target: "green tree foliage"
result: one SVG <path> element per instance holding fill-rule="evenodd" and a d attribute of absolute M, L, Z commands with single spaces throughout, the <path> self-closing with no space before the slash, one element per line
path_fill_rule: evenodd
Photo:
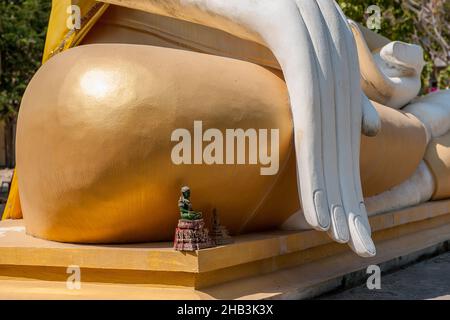
<path fill-rule="evenodd" d="M 380 7 L 382 16 L 380 33 L 390 39 L 421 45 L 424 49 L 427 63 L 423 75 L 423 87 L 425 92 L 435 79 L 441 88 L 447 88 L 449 85 L 450 73 L 450 49 L 447 44 L 450 43 L 449 27 L 450 21 L 450 1 L 446 0 L 337 0 L 340 5 L 347 16 L 356 21 L 365 25 L 369 16 L 367 12 L 367 8 L 372 5 L 376 5 Z"/>
<path fill-rule="evenodd" d="M 51 5 L 51 0 L 0 0 L 0 117 L 7 121 L 16 117 L 22 96 L 27 85 L 34 73 L 40 66 L 44 47 L 46 31 Z"/>

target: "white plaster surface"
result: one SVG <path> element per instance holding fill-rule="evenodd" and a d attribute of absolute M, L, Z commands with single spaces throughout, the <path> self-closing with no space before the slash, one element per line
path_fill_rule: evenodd
<path fill-rule="evenodd" d="M 359 63 L 361 68 L 362 85 L 367 96 L 372 100 L 395 109 L 399 109 L 403 107 L 418 95 L 421 87 L 421 80 L 420 78 L 422 70 L 425 65 L 422 48 L 418 46 L 396 41 L 387 44 L 383 47 L 372 52 L 369 48 L 360 28 L 355 22 L 349 21 L 351 27 L 358 46 Z"/>
<path fill-rule="evenodd" d="M 446 134 L 450 129 L 450 90 L 441 90 L 418 98 L 413 101 L 402 110 L 405 112 L 413 115 L 417 118 L 424 124 L 430 137 L 435 138 Z"/>
<path fill-rule="evenodd" d="M 422 161 L 413 176 L 401 184 L 381 194 L 366 199 L 366 204 L 369 216 L 405 208 L 423 203 L 429 201 L 432 197 L 435 187 L 434 179 L 430 170 L 424 161 Z"/>

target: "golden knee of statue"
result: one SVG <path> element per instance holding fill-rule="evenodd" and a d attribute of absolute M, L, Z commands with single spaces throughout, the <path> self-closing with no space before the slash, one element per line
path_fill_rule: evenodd
<path fill-rule="evenodd" d="M 140 11 L 110 6 L 83 39 L 79 46 L 53 56 L 39 70 L 27 88 L 20 111 L 17 135 L 17 166 L 20 199 L 27 232 L 36 237 L 63 242 L 84 243 L 117 243 L 171 241 L 179 215 L 177 204 L 180 187 L 187 185 L 191 188 L 196 209 L 206 214 L 216 209 L 223 223 L 233 235 L 278 228 L 301 210 L 296 170 L 296 156 L 289 94 L 284 78 L 267 49 L 224 33 L 198 27 L 187 44 L 180 41 L 188 36 L 172 33 L 179 22 Z M 379 195 L 404 182 L 414 174 L 425 156 L 429 138 L 425 126 L 414 115 L 379 104 L 375 105 L 381 119 L 381 132 L 375 137 L 361 137 L 361 182 L 365 198 Z M 244 144 L 249 147 L 242 155 L 238 149 L 226 147 L 232 137 L 237 144 L 238 139 L 226 130 L 244 131 Z M 258 152 L 253 152 L 252 143 L 259 144 Z M 269 142 L 264 151 L 261 145 L 263 141 Z M 448 166 L 439 170 L 448 172 Z"/>

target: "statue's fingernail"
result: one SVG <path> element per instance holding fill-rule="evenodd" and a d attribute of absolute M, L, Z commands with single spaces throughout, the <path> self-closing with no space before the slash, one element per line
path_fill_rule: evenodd
<path fill-rule="evenodd" d="M 324 191 L 320 190 L 317 190 L 314 194 L 314 203 L 319 226 L 324 229 L 328 229 L 330 226 L 330 214 L 329 214 L 327 202 Z"/>
<path fill-rule="evenodd" d="M 335 231 L 339 241 L 346 242 L 348 242 L 350 237 L 349 233 L 349 229 L 347 223 L 345 212 L 341 206 L 335 206 L 332 211 L 333 218 Z"/>
<path fill-rule="evenodd" d="M 372 256 L 376 256 L 376 249 L 373 241 L 372 240 L 371 236 L 361 218 L 361 217 L 358 216 L 354 218 L 354 223 L 357 234 L 366 251 Z"/>

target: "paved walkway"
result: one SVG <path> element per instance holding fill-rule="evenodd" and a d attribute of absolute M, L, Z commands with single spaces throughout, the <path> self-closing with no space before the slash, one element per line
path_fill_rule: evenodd
<path fill-rule="evenodd" d="M 414 265 L 398 271 L 381 277 L 381 290 L 368 290 L 366 285 L 347 290 L 343 292 L 323 297 L 320 299 L 343 300 L 426 300 L 430 299 L 437 300 L 450 300 L 450 252 Z"/>

